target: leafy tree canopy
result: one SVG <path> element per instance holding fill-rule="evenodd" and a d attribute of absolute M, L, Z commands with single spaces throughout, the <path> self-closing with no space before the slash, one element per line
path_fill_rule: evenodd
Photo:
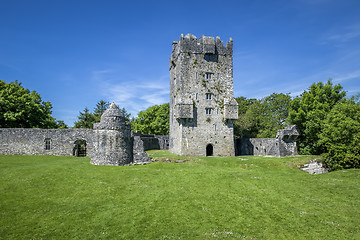
<path fill-rule="evenodd" d="M 324 160 L 326 166 L 333 170 L 347 168 L 360 168 L 360 104 L 356 102 L 352 99 L 336 104 L 327 115 L 323 122 L 323 128 L 320 134 L 319 145 L 325 149 Z"/>
<path fill-rule="evenodd" d="M 290 94 L 274 93 L 260 100 L 254 99 L 247 99 L 244 97 L 235 98 L 239 105 L 239 120 L 235 122 L 234 128 L 235 136 L 240 137 L 258 137 L 262 138 L 275 137 L 278 130 L 285 127 L 285 121 L 288 116 L 288 112 L 291 100 Z"/>
<path fill-rule="evenodd" d="M 0 127 L 7 128 L 55 128 L 60 127 L 52 116 L 52 106 L 50 102 L 46 101 L 42 101 L 41 96 L 35 91 L 31 91 L 23 87 L 20 82 L 16 81 L 8 83 L 4 81 L 0 80 Z M 66 125 L 62 122 L 62 126 Z"/>
<path fill-rule="evenodd" d="M 144 111 L 140 111 L 138 115 L 134 120 L 132 123 L 132 129 L 135 131 L 140 131 L 144 134 L 169 135 L 169 103 L 165 103 L 165 104 L 153 106 Z"/>
<path fill-rule="evenodd" d="M 330 78 L 325 85 L 321 82 L 312 84 L 308 90 L 303 92 L 300 96 L 295 98 L 290 104 L 289 117 L 288 121 L 292 124 L 296 124 L 300 132 L 298 146 L 301 154 L 322 154 L 325 150 L 319 142 L 320 137 L 319 135 L 322 131 L 324 126 L 322 126 L 327 115 L 337 103 L 338 103 L 345 97 L 346 93 L 340 84 L 333 85 Z"/>

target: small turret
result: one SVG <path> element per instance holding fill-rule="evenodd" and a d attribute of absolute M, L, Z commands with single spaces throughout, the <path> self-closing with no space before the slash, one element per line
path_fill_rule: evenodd
<path fill-rule="evenodd" d="M 94 126 L 93 153 L 92 151 L 91 163 L 95 165 L 124 165 L 129 163 L 133 161 L 132 154 L 132 142 L 130 126 L 126 124 L 124 115 L 114 102 L 112 103 L 102 115 L 100 123 L 95 123 Z"/>
<path fill-rule="evenodd" d="M 94 125 L 94 129 L 101 130 L 107 129 L 108 130 L 118 130 L 123 128 L 126 126 L 125 119 L 124 115 L 114 102 L 104 111 L 104 112 L 101 117 L 100 123 L 95 123 Z"/>

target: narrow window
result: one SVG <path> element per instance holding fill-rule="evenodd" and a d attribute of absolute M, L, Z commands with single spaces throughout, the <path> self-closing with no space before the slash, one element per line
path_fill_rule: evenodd
<path fill-rule="evenodd" d="M 196 99 L 198 99 L 198 93 L 196 93 Z"/>
<path fill-rule="evenodd" d="M 212 113 L 212 109 L 210 108 L 206 108 L 205 111 L 206 109 L 206 114 L 209 115 Z"/>
<path fill-rule="evenodd" d="M 216 131 L 216 124 L 212 125 L 214 126 L 214 131 Z"/>
<path fill-rule="evenodd" d="M 212 98 L 212 94 L 210 93 L 206 93 L 206 99 L 211 100 Z"/>
<path fill-rule="evenodd" d="M 50 150 L 51 148 L 51 139 L 49 138 L 45 138 L 44 143 L 45 141 L 45 150 Z"/>
<path fill-rule="evenodd" d="M 207 79 L 211 79 L 211 77 L 212 73 L 207 73 L 209 72 L 205 73 L 206 80 Z"/>

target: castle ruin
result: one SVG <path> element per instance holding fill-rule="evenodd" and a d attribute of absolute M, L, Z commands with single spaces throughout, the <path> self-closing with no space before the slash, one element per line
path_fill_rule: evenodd
<path fill-rule="evenodd" d="M 216 38 L 204 36 L 198 39 L 194 35 L 188 34 L 184 37 L 182 34 L 179 40 L 173 43 L 172 53 L 170 59 L 170 121 L 169 150 L 174 153 L 185 156 L 235 156 L 234 144 L 233 127 L 234 120 L 238 119 L 238 105 L 233 96 L 233 44 L 232 39 L 224 45 L 218 36 Z"/>
<path fill-rule="evenodd" d="M 46 155 L 69 156 L 90 156 L 92 165 L 113 165 L 118 166 L 133 163 L 137 164 L 150 161 L 149 157 L 144 151 L 143 143 L 140 136 L 132 136 L 130 125 L 125 123 L 125 119 L 123 114 L 113 102 L 102 115 L 100 123 L 94 123 L 94 129 L 49 129 L 27 128 L 0 128 L 0 155 Z"/>
<path fill-rule="evenodd" d="M 102 115 L 100 123 L 94 123 L 94 129 L 46 129 L 0 128 L 0 155 L 47 155 L 70 156 L 90 156 L 92 165 L 112 165 L 141 164 L 151 161 L 145 150 L 156 149 L 167 149 L 176 154 L 184 156 L 228 156 L 241 155 L 258 155 L 285 156 L 297 154 L 296 139 L 299 134 L 295 125 L 278 131 L 276 138 L 265 139 L 259 138 L 242 139 L 234 144 L 233 124 L 238 118 L 238 105 L 233 96 L 233 43 L 231 39 L 224 45 L 220 38 L 216 38 L 204 36 L 198 39 L 193 34 L 188 34 L 172 44 L 172 51 L 170 59 L 170 136 L 145 135 L 138 133 L 132 133 L 129 125 L 125 123 L 124 115 L 113 102 Z"/>

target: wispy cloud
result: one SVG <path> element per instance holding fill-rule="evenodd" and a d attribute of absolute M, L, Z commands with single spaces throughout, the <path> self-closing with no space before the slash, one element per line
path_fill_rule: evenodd
<path fill-rule="evenodd" d="M 122 76 L 120 72 L 110 70 L 93 71 L 93 79 L 98 82 L 99 90 L 106 100 L 117 103 L 121 107 L 125 107 L 127 111 L 131 113 L 132 116 L 136 116 L 140 110 L 144 110 L 151 106 L 165 103 L 169 101 L 169 84 L 168 75 L 161 76 L 147 79 L 138 79 L 140 78 Z M 122 80 L 130 78 L 132 80 Z"/>
<path fill-rule="evenodd" d="M 334 82 L 336 83 L 340 83 L 344 82 L 348 80 L 359 78 L 359 82 L 360 80 L 360 70 L 357 70 L 349 73 L 341 74 L 337 74 L 337 75 L 333 77 Z"/>
<path fill-rule="evenodd" d="M 321 43 L 324 44 L 343 44 L 357 39 L 360 38 L 360 24 L 354 24 L 356 25 L 351 25 L 346 27 L 340 28 L 342 29 L 337 28 L 326 34 Z"/>

